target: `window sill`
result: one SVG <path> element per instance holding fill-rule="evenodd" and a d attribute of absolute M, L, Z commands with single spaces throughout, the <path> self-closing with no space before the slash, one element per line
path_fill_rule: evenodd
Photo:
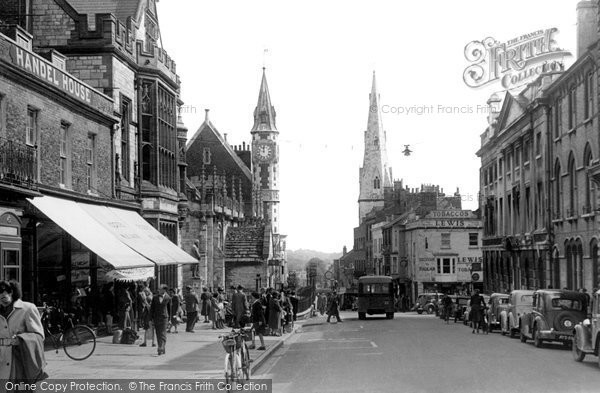
<path fill-rule="evenodd" d="M 554 224 L 558 224 L 563 222 L 564 220 L 563 218 L 560 218 L 556 219 L 552 219 L 552 223 Z"/>
<path fill-rule="evenodd" d="M 575 134 L 576 130 L 576 128 L 574 127 L 570 129 L 569 129 L 567 133 L 567 135 Z"/>
<path fill-rule="evenodd" d="M 592 122 L 593 117 L 589 117 L 583 121 L 583 124 L 586 125 Z"/>
<path fill-rule="evenodd" d="M 581 217 L 585 219 L 589 219 L 594 217 L 595 216 L 595 212 L 589 212 L 591 213 L 582 214 Z"/>
<path fill-rule="evenodd" d="M 560 142 L 561 141 L 561 137 L 559 136 L 560 137 L 555 137 L 553 141 L 556 143 Z"/>

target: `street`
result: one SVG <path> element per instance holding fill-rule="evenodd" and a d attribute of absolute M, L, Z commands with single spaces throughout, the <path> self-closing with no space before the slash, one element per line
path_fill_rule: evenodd
<path fill-rule="evenodd" d="M 588 356 L 582 364 L 574 361 L 569 350 L 558 344 L 545 344 L 543 348 L 535 348 L 531 342 L 524 344 L 517 338 L 511 339 L 496 332 L 487 335 L 471 333 L 471 329 L 460 322 L 447 324 L 436 316 L 411 313 L 396 313 L 394 321 L 379 317 L 370 317 L 365 321 L 358 321 L 356 313 L 342 312 L 342 324 L 320 323 L 303 327 L 302 332 L 295 334 L 256 372 L 254 378 L 273 378 L 273 392 L 517 392 L 597 392 L 600 388 L 600 371 L 596 356 Z"/>

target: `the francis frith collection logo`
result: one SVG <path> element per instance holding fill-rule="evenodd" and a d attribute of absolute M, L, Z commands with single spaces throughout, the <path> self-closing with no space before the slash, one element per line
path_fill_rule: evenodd
<path fill-rule="evenodd" d="M 555 41 L 554 36 L 558 31 L 557 27 L 544 30 L 540 30 L 520 36 L 502 43 L 490 37 L 480 41 L 473 41 L 466 45 L 464 52 L 465 57 L 470 64 L 464 71 L 463 76 L 464 81 L 469 87 L 474 88 L 482 87 L 496 82 L 500 83 L 503 89 L 511 89 L 529 82 L 542 73 L 556 71 L 561 71 L 565 69 L 563 58 L 572 55 L 569 51 L 559 48 Z"/>

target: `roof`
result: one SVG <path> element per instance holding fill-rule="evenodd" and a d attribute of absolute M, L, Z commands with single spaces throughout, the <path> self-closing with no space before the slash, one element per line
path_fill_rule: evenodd
<path fill-rule="evenodd" d="M 189 140 L 186 149 L 186 154 L 188 161 L 188 176 L 199 175 L 199 169 L 202 164 L 203 147 L 213 147 L 212 152 L 213 154 L 217 153 L 212 140 L 216 140 L 216 144 L 220 145 L 225 155 L 229 157 L 229 160 L 232 166 L 223 160 L 218 160 L 218 166 L 222 167 L 232 173 L 237 168 L 237 172 L 244 175 L 248 181 L 252 181 L 252 175 L 251 171 L 220 133 L 206 115 L 205 121 L 200 126 L 193 136 Z"/>
<path fill-rule="evenodd" d="M 244 227 L 228 227 L 225 244 L 225 258 L 226 262 L 260 262 L 264 260 L 263 253 L 264 237 L 265 225 Z"/>
<path fill-rule="evenodd" d="M 80 14 L 86 14 L 90 15 L 97 14 L 111 13 L 124 24 L 129 16 L 135 19 L 138 8 L 142 0 L 67 0 L 70 5 Z"/>
<path fill-rule="evenodd" d="M 276 113 L 274 107 L 272 106 L 268 86 L 267 84 L 265 68 L 263 66 L 263 71 L 262 78 L 257 105 L 254 112 L 254 123 L 251 132 L 264 131 L 277 131 L 276 124 Z"/>

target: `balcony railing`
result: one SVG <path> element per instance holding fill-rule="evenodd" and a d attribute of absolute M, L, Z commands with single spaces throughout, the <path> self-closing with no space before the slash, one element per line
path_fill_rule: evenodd
<path fill-rule="evenodd" d="M 7 183 L 28 188 L 34 188 L 36 181 L 36 148 L 17 142 L 0 137 L 0 182 Z"/>

